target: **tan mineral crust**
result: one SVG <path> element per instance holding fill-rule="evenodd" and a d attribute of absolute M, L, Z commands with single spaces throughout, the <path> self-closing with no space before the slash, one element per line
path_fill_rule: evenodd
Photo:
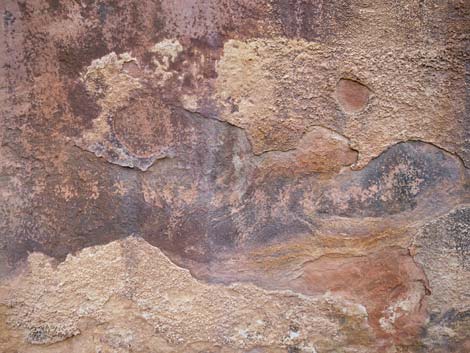
<path fill-rule="evenodd" d="M 0 49 L 0 353 L 282 353 L 469 353 L 470 343 L 470 0 L 1 0 L 2 28 Z"/>

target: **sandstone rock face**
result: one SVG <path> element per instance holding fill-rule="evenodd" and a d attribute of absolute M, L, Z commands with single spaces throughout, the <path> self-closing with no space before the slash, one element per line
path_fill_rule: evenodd
<path fill-rule="evenodd" d="M 6 0 L 2 3 L 0 156 L 0 352 L 172 352 L 271 353 L 380 352 L 435 353 L 470 352 L 470 5 L 469 1 L 275 0 L 134 0 L 20 1 Z"/>

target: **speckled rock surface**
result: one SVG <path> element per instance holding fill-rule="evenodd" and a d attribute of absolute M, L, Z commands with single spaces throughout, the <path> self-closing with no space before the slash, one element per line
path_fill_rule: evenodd
<path fill-rule="evenodd" d="M 332 352 L 441 353 L 470 351 L 470 26 L 469 1 L 275 0 L 69 0 L 5 0 L 0 4 L 3 22 L 0 49 L 0 271 L 0 353 L 53 352 L 316 353 Z"/>

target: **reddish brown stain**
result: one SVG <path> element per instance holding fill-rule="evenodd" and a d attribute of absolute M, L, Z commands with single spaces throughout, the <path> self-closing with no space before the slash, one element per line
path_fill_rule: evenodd
<path fill-rule="evenodd" d="M 426 316 L 424 301 L 427 291 L 425 275 L 416 265 L 405 249 L 387 249 L 380 252 L 362 257 L 324 257 L 305 266 L 303 276 L 296 282 L 300 289 L 308 293 L 324 293 L 328 291 L 343 295 L 360 303 L 365 303 L 369 316 L 369 321 L 379 338 L 386 338 L 392 334 L 398 341 L 395 343 L 406 344 L 412 344 L 419 332 Z M 402 305 L 412 310 L 404 310 L 400 307 L 400 303 L 407 303 Z"/>
<path fill-rule="evenodd" d="M 341 107 L 345 112 L 352 113 L 356 113 L 364 110 L 368 103 L 370 94 L 370 90 L 364 85 L 356 81 L 348 79 L 341 79 L 338 83 L 336 89 L 336 97 Z"/>
<path fill-rule="evenodd" d="M 419 142 L 406 142 L 390 147 L 360 172 L 346 169 L 358 156 L 345 141 L 339 142 L 326 133 L 310 136 L 294 150 L 255 156 L 243 130 L 218 120 L 218 110 L 214 103 L 204 103 L 197 114 L 183 110 L 178 100 L 183 94 L 204 91 L 217 76 L 216 68 L 226 42 L 231 39 L 244 40 L 286 37 L 335 45 L 339 32 L 345 33 L 354 17 L 350 1 L 293 0 L 265 1 L 95 1 L 67 2 L 34 0 L 26 2 L 5 2 L 4 20 L 6 49 L 0 49 L 7 62 L 1 69 L 8 79 L 8 88 L 0 93 L 7 103 L 2 119 L 1 156 L 7 161 L 1 166 L 0 185 L 5 191 L 0 207 L 0 259 L 13 269 L 33 251 L 41 251 L 60 260 L 83 248 L 134 235 L 141 236 L 189 269 L 210 268 L 213 280 L 219 279 L 218 262 L 228 253 L 240 256 L 248 250 L 336 232 L 346 238 L 359 239 L 360 235 L 375 236 L 374 231 L 380 223 L 391 233 L 402 233 L 414 224 L 448 211 L 464 199 L 466 176 L 460 159 L 432 145 Z M 386 250 L 375 250 L 364 256 L 325 257 L 306 265 L 299 279 L 286 281 L 282 286 L 310 294 L 332 292 L 366 305 L 377 338 L 409 345 L 418 337 L 425 318 L 425 277 L 404 250 L 392 248 Z M 130 52 L 142 65 L 125 64 L 124 71 L 142 80 L 144 87 L 109 118 L 115 143 L 139 158 L 159 154 L 169 157 L 157 162 L 145 172 L 112 164 L 73 145 L 70 138 L 88 131 L 101 113 L 98 96 L 90 96 L 79 77 L 94 60 L 112 52 Z M 177 74 L 161 87 L 145 80 L 158 66 L 148 49 L 163 38 L 177 38 L 185 49 L 168 67 Z M 367 109 L 372 91 L 359 81 L 343 78 L 337 83 L 335 96 L 342 110 L 348 113 L 359 113 Z M 390 304 L 404 299 L 411 294 L 417 295 L 419 303 L 394 321 L 392 332 L 386 332 L 380 323 Z M 289 116 L 280 116 L 286 125 L 270 126 L 265 138 L 299 140 L 303 132 L 286 133 Z M 232 114 L 242 109 L 232 101 Z M 275 286 L 283 281 L 265 277 Z M 234 281 L 244 276 L 235 274 Z"/>
<path fill-rule="evenodd" d="M 96 97 L 92 97 L 89 92 L 87 92 L 85 85 L 81 82 L 77 81 L 71 85 L 71 88 L 68 94 L 68 99 L 73 115 L 81 119 L 82 125 L 85 128 L 91 128 L 93 119 L 97 118 L 101 111 L 100 107 L 96 101 Z"/>
<path fill-rule="evenodd" d="M 113 117 L 113 124 L 114 132 L 121 143 L 125 145 L 134 155 L 141 157 L 146 157 L 155 154 L 165 154 L 166 150 L 174 144 L 174 130 L 172 129 L 171 112 L 167 106 L 153 96 L 136 97 L 132 99 L 128 105 L 115 113 Z"/>

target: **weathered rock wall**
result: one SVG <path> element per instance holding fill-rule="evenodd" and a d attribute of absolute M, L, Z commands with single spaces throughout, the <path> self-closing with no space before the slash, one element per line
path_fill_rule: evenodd
<path fill-rule="evenodd" d="M 335 0 L 102 0 L 2 0 L 0 161 L 0 352 L 257 352 L 406 352 L 411 353 L 470 352 L 470 2 L 454 0 Z"/>

